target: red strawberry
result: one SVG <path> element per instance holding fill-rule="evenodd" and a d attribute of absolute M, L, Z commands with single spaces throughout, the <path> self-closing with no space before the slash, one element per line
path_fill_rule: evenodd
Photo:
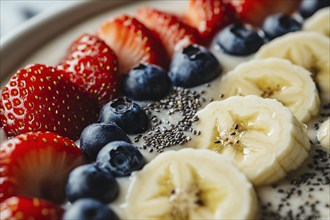
<path fill-rule="evenodd" d="M 1 203 L 0 208 L 1 220 L 25 220 L 23 219 L 30 220 L 61 220 L 64 212 L 62 208 L 46 201 L 36 198 L 14 197 L 10 197 Z"/>
<path fill-rule="evenodd" d="M 78 139 L 83 128 L 97 119 L 97 114 L 98 110 L 96 100 L 89 97 L 87 93 L 71 82 L 63 77 L 61 77 L 64 73 L 52 67 L 38 64 L 34 64 L 18 71 L 10 80 L 2 92 L 2 103 L 4 107 L 4 111 L 0 115 L 5 131 L 8 136 L 13 136 L 31 131 L 52 131 L 74 140 Z"/>
<path fill-rule="evenodd" d="M 2 115 L 3 115 L 4 111 L 3 103 L 2 102 L 2 96 L 0 95 L 0 117 Z M 2 122 L 1 117 L 0 118 L 0 128 L 4 127 L 3 126 Z M 1 94 L 2 93 L 0 89 L 0 94 Z"/>
<path fill-rule="evenodd" d="M 182 22 L 179 18 L 174 15 L 169 14 L 155 9 L 145 7 L 137 10 L 137 18 L 158 36 L 161 41 L 166 49 L 168 56 L 172 58 L 174 51 L 182 48 L 190 44 L 197 43 L 199 42 L 199 38 L 198 33 L 195 29 Z"/>
<path fill-rule="evenodd" d="M 289 14 L 296 10 L 299 7 L 301 0 L 232 0 L 232 4 L 236 7 L 236 11 L 243 22 L 249 23 L 256 26 L 261 26 L 265 18 L 271 14 L 282 12 L 280 13 L 287 13 Z"/>
<path fill-rule="evenodd" d="M 68 175 L 72 169 L 82 164 L 83 160 L 82 154 L 73 141 L 50 132 L 40 132 L 34 133 L 30 133 L 22 134 L 1 144 L 0 149 L 0 164 L 1 168 L 0 177 L 0 201 L 1 201 L 11 196 L 18 195 L 29 197 L 33 197 L 42 198 L 60 204 L 65 200 L 65 187 Z"/>
<path fill-rule="evenodd" d="M 101 106 L 116 97 L 117 89 L 117 78 L 118 62 L 117 57 L 111 49 L 106 43 L 95 36 L 87 34 L 84 34 L 71 44 L 71 45 L 65 58 L 61 62 L 58 68 L 66 71 L 71 81 L 80 86 L 99 101 Z"/>
<path fill-rule="evenodd" d="M 98 32 L 98 36 L 102 39 L 114 50 L 118 57 L 119 61 L 119 69 L 121 74 L 127 74 L 129 70 L 136 66 L 141 62 L 145 62 L 158 65 L 162 67 L 167 67 L 168 63 L 167 57 L 163 55 L 163 48 L 160 43 L 155 37 L 150 30 L 149 30 L 135 18 L 126 15 L 122 15 L 124 16 L 117 17 L 102 24 Z"/>
<path fill-rule="evenodd" d="M 199 31 L 201 38 L 205 44 L 208 44 L 212 39 L 215 34 L 221 29 L 229 24 L 234 20 L 235 16 L 235 10 L 233 6 L 226 0 L 190 0 L 188 5 L 188 9 L 185 15 L 185 21 L 191 26 L 195 28 Z"/>

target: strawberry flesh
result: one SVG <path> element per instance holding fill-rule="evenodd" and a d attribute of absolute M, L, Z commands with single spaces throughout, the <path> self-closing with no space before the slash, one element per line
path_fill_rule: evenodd
<path fill-rule="evenodd" d="M 3 181 L 0 182 L 0 202 L 11 196 L 18 195 L 29 197 L 33 197 L 42 198 L 58 204 L 62 203 L 65 199 L 65 187 L 69 172 L 77 166 L 82 164 L 84 160 L 80 150 L 73 141 L 50 132 L 39 132 L 35 133 L 29 133 L 20 135 L 5 142 L 0 147 L 0 160 L 1 170 L 0 177 Z"/>
<path fill-rule="evenodd" d="M 147 27 L 154 32 L 154 33 L 161 41 L 166 49 L 168 55 L 171 59 L 174 52 L 187 46 L 194 43 L 199 43 L 199 34 L 196 30 L 185 23 L 176 16 L 171 14 L 154 9 L 145 7 L 142 7 L 137 12 L 137 18 Z"/>
<path fill-rule="evenodd" d="M 119 70 L 121 74 L 128 74 L 129 70 L 143 62 L 158 65 L 164 68 L 166 68 L 168 64 L 168 60 L 164 55 L 164 49 L 161 44 L 148 28 L 147 28 L 135 18 L 127 15 L 122 15 L 106 22 L 102 24 L 102 25 L 98 31 L 97 35 L 109 45 L 114 51 L 117 55 L 119 60 Z"/>
<path fill-rule="evenodd" d="M 293 12 L 298 9 L 301 2 L 301 0 L 231 0 L 232 4 L 234 5 L 239 16 L 242 21 L 260 27 L 263 23 L 266 17 L 272 14 L 278 13 L 289 14 Z"/>
<path fill-rule="evenodd" d="M 117 93 L 117 80 L 118 62 L 117 57 L 109 46 L 103 41 L 97 37 L 89 34 L 84 34 L 73 42 L 69 48 L 66 56 L 57 67 L 60 69 L 66 71 L 64 75 L 69 77 L 70 81 L 79 86 L 93 96 L 100 102 L 100 106 L 102 106 L 109 101 L 115 98 Z"/>
<path fill-rule="evenodd" d="M 188 4 L 188 8 L 185 14 L 185 21 L 191 26 L 197 29 L 204 44 L 209 44 L 212 39 L 217 32 L 234 21 L 236 13 L 234 7 L 226 0 L 190 0 Z"/>
<path fill-rule="evenodd" d="M 29 219 L 44 220 L 61 220 L 64 212 L 62 208 L 49 202 L 37 198 L 15 197 L 10 197 L 4 201 L 0 204 L 1 220 L 20 219 L 24 219 L 31 220 Z"/>
<path fill-rule="evenodd" d="M 6 133 L 9 137 L 32 131 L 52 131 L 62 136 L 68 137 L 74 140 L 78 139 L 83 128 L 97 120 L 97 117 L 99 109 L 96 100 L 90 97 L 87 93 L 64 77 L 62 77 L 64 71 L 57 70 L 53 67 L 38 64 L 34 64 L 18 71 L 10 80 L 2 92 L 2 104 L 5 110 L 0 112 L 0 117 Z"/>

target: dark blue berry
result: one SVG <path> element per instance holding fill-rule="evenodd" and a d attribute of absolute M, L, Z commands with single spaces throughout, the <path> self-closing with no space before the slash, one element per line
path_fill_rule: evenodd
<path fill-rule="evenodd" d="M 132 171 L 140 170 L 144 166 L 145 162 L 144 157 L 136 147 L 131 144 L 121 141 L 115 141 L 117 142 L 112 142 L 105 146 L 99 153 L 97 157 L 97 162 L 99 165 L 108 169 L 116 176 L 126 176 L 130 175 Z"/>
<path fill-rule="evenodd" d="M 111 202 L 117 198 L 119 191 L 119 187 L 115 177 L 113 175 L 110 170 L 105 169 L 107 168 L 100 167 L 95 164 L 87 164 L 76 168 L 70 173 L 66 187 L 66 192 L 68 200 L 72 203 L 79 199 L 86 198 L 92 198 L 100 201 L 104 203 L 108 203 Z"/>
<path fill-rule="evenodd" d="M 216 42 L 224 52 L 231 55 L 240 56 L 246 56 L 250 55 L 254 53 L 264 44 L 264 40 L 262 36 L 258 33 L 259 32 L 250 26 L 238 23 L 230 25 L 225 28 L 218 34 L 216 38 Z"/>
<path fill-rule="evenodd" d="M 96 200 L 92 199 L 86 199 L 81 199 L 77 201 L 65 212 L 63 216 L 63 220 L 119 220 L 119 217 L 106 205 Z"/>
<path fill-rule="evenodd" d="M 115 123 L 121 128 L 128 134 L 135 134 L 143 132 L 147 130 L 149 126 L 149 119 L 144 110 L 137 104 L 132 101 L 126 97 L 121 97 L 107 103 L 101 110 L 99 118 L 99 121 L 106 123 Z"/>
<path fill-rule="evenodd" d="M 328 0 L 303 0 L 300 6 L 300 13 L 303 18 L 307 18 L 311 16 L 317 11 L 322 8 L 330 6 L 330 1 Z"/>
<path fill-rule="evenodd" d="M 80 147 L 82 151 L 86 154 L 89 159 L 94 160 L 95 160 L 98 153 L 105 145 L 113 141 L 121 140 L 123 141 L 130 142 L 130 140 L 124 131 L 114 123 L 96 123 L 88 126 L 84 129 L 81 135 L 80 140 Z"/>
<path fill-rule="evenodd" d="M 211 81 L 220 75 L 222 68 L 220 64 L 214 55 L 207 49 L 199 45 L 189 45 L 189 46 L 180 51 L 176 52 L 173 57 L 172 62 L 170 66 L 170 70 L 169 75 L 174 85 L 188 88 L 200 85 Z"/>
<path fill-rule="evenodd" d="M 300 23 L 292 17 L 288 15 L 284 14 L 275 14 L 266 18 L 266 20 L 264 21 L 262 29 L 267 37 L 270 40 L 283 35 L 287 33 L 292 32 L 299 31 L 301 28 L 301 23 Z"/>
<path fill-rule="evenodd" d="M 169 77 L 167 73 L 161 68 L 157 66 L 149 64 L 140 64 L 140 65 L 132 69 L 124 80 L 124 84 L 123 88 L 124 88 L 125 95 L 134 100 L 158 100 L 162 98 L 168 94 L 170 90 L 171 86 L 171 82 Z"/>

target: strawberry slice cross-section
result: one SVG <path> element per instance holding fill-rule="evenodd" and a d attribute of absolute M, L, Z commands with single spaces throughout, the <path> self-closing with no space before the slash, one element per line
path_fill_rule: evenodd
<path fill-rule="evenodd" d="M 293 12 L 298 9 L 301 2 L 301 0 L 232 0 L 231 2 L 235 7 L 236 11 L 243 22 L 251 24 L 257 26 L 261 26 L 263 23 L 266 17 L 272 14 L 279 13 L 289 14 Z"/>
<path fill-rule="evenodd" d="M 110 47 L 105 42 L 93 35 L 87 34 L 83 34 L 70 45 L 66 56 L 61 62 L 58 68 L 66 71 L 64 76 L 68 76 L 71 81 L 79 86 L 97 99 L 101 106 L 116 97 L 118 82 L 117 76 L 118 66 L 118 61 L 117 57 Z"/>
<path fill-rule="evenodd" d="M 69 172 L 76 167 L 80 165 L 85 161 L 79 148 L 75 145 L 73 141 L 50 132 L 24 133 L 1 144 L 0 149 L 0 164 L 1 168 L 0 177 L 0 202 L 11 196 L 18 195 L 28 197 L 32 197 L 41 198 L 55 203 L 60 205 L 65 199 L 65 187 Z"/>
<path fill-rule="evenodd" d="M 236 17 L 236 13 L 234 7 L 226 0 L 190 0 L 188 4 L 188 8 L 185 14 L 185 21 L 191 26 L 195 28 L 199 31 L 202 42 L 207 45 L 218 31 L 234 21 Z"/>
<path fill-rule="evenodd" d="M 191 44 L 199 43 L 199 34 L 196 29 L 191 27 L 182 21 L 176 16 L 162 11 L 146 7 L 142 7 L 137 12 L 137 18 L 157 36 L 161 41 L 166 49 L 168 55 L 171 59 L 174 52 Z"/>
<path fill-rule="evenodd" d="M 14 136 L 24 133 L 34 131 L 51 131 L 74 140 L 78 139 L 82 130 L 89 124 L 97 120 L 99 108 L 96 100 L 88 95 L 85 91 L 61 75 L 66 74 L 52 67 L 39 64 L 34 64 L 20 70 L 13 76 L 2 91 L 2 104 L 3 108 L 0 112 L 0 117 L 5 131 L 8 136 Z"/>
<path fill-rule="evenodd" d="M 114 51 L 117 55 L 119 60 L 119 70 L 121 74 L 126 74 L 134 67 L 143 62 L 157 65 L 166 68 L 168 64 L 168 60 L 164 51 L 164 49 L 159 41 L 152 33 L 152 32 L 136 19 L 133 17 L 126 15 L 121 15 L 123 16 L 116 17 L 103 23 L 98 31 L 97 35 L 109 45 Z"/>

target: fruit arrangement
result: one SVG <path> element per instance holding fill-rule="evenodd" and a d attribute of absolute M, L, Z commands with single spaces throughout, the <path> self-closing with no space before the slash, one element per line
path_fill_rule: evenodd
<path fill-rule="evenodd" d="M 304 215 L 291 210 L 283 214 L 282 202 L 276 211 L 269 212 L 272 203 L 265 203 L 264 194 L 272 194 L 277 185 L 288 186 L 296 184 L 286 199 L 300 191 L 299 176 L 287 183 L 292 172 L 302 167 L 312 158 L 315 165 L 308 164 L 308 169 L 317 169 L 317 174 L 308 177 L 307 186 L 312 186 L 314 176 L 322 187 L 330 182 L 328 166 L 330 155 L 325 149 L 329 148 L 330 54 L 329 26 L 330 4 L 325 0 L 239 0 L 189 0 L 185 11 L 178 14 L 148 7 L 139 8 L 134 15 L 120 15 L 103 22 L 94 33 L 84 33 L 73 42 L 57 65 L 31 64 L 17 71 L 2 90 L 0 100 L 0 124 L 8 139 L 0 145 L 0 185 L 1 219 L 230 219 L 281 218 L 284 214 L 294 219 L 330 216 L 315 208 L 318 203 L 330 208 L 330 202 L 316 201 L 311 212 Z M 240 64 L 229 70 L 224 57 L 240 60 Z M 314 125 L 318 130 L 317 134 L 309 134 Z M 289 201 L 282 200 L 290 209 Z"/>

